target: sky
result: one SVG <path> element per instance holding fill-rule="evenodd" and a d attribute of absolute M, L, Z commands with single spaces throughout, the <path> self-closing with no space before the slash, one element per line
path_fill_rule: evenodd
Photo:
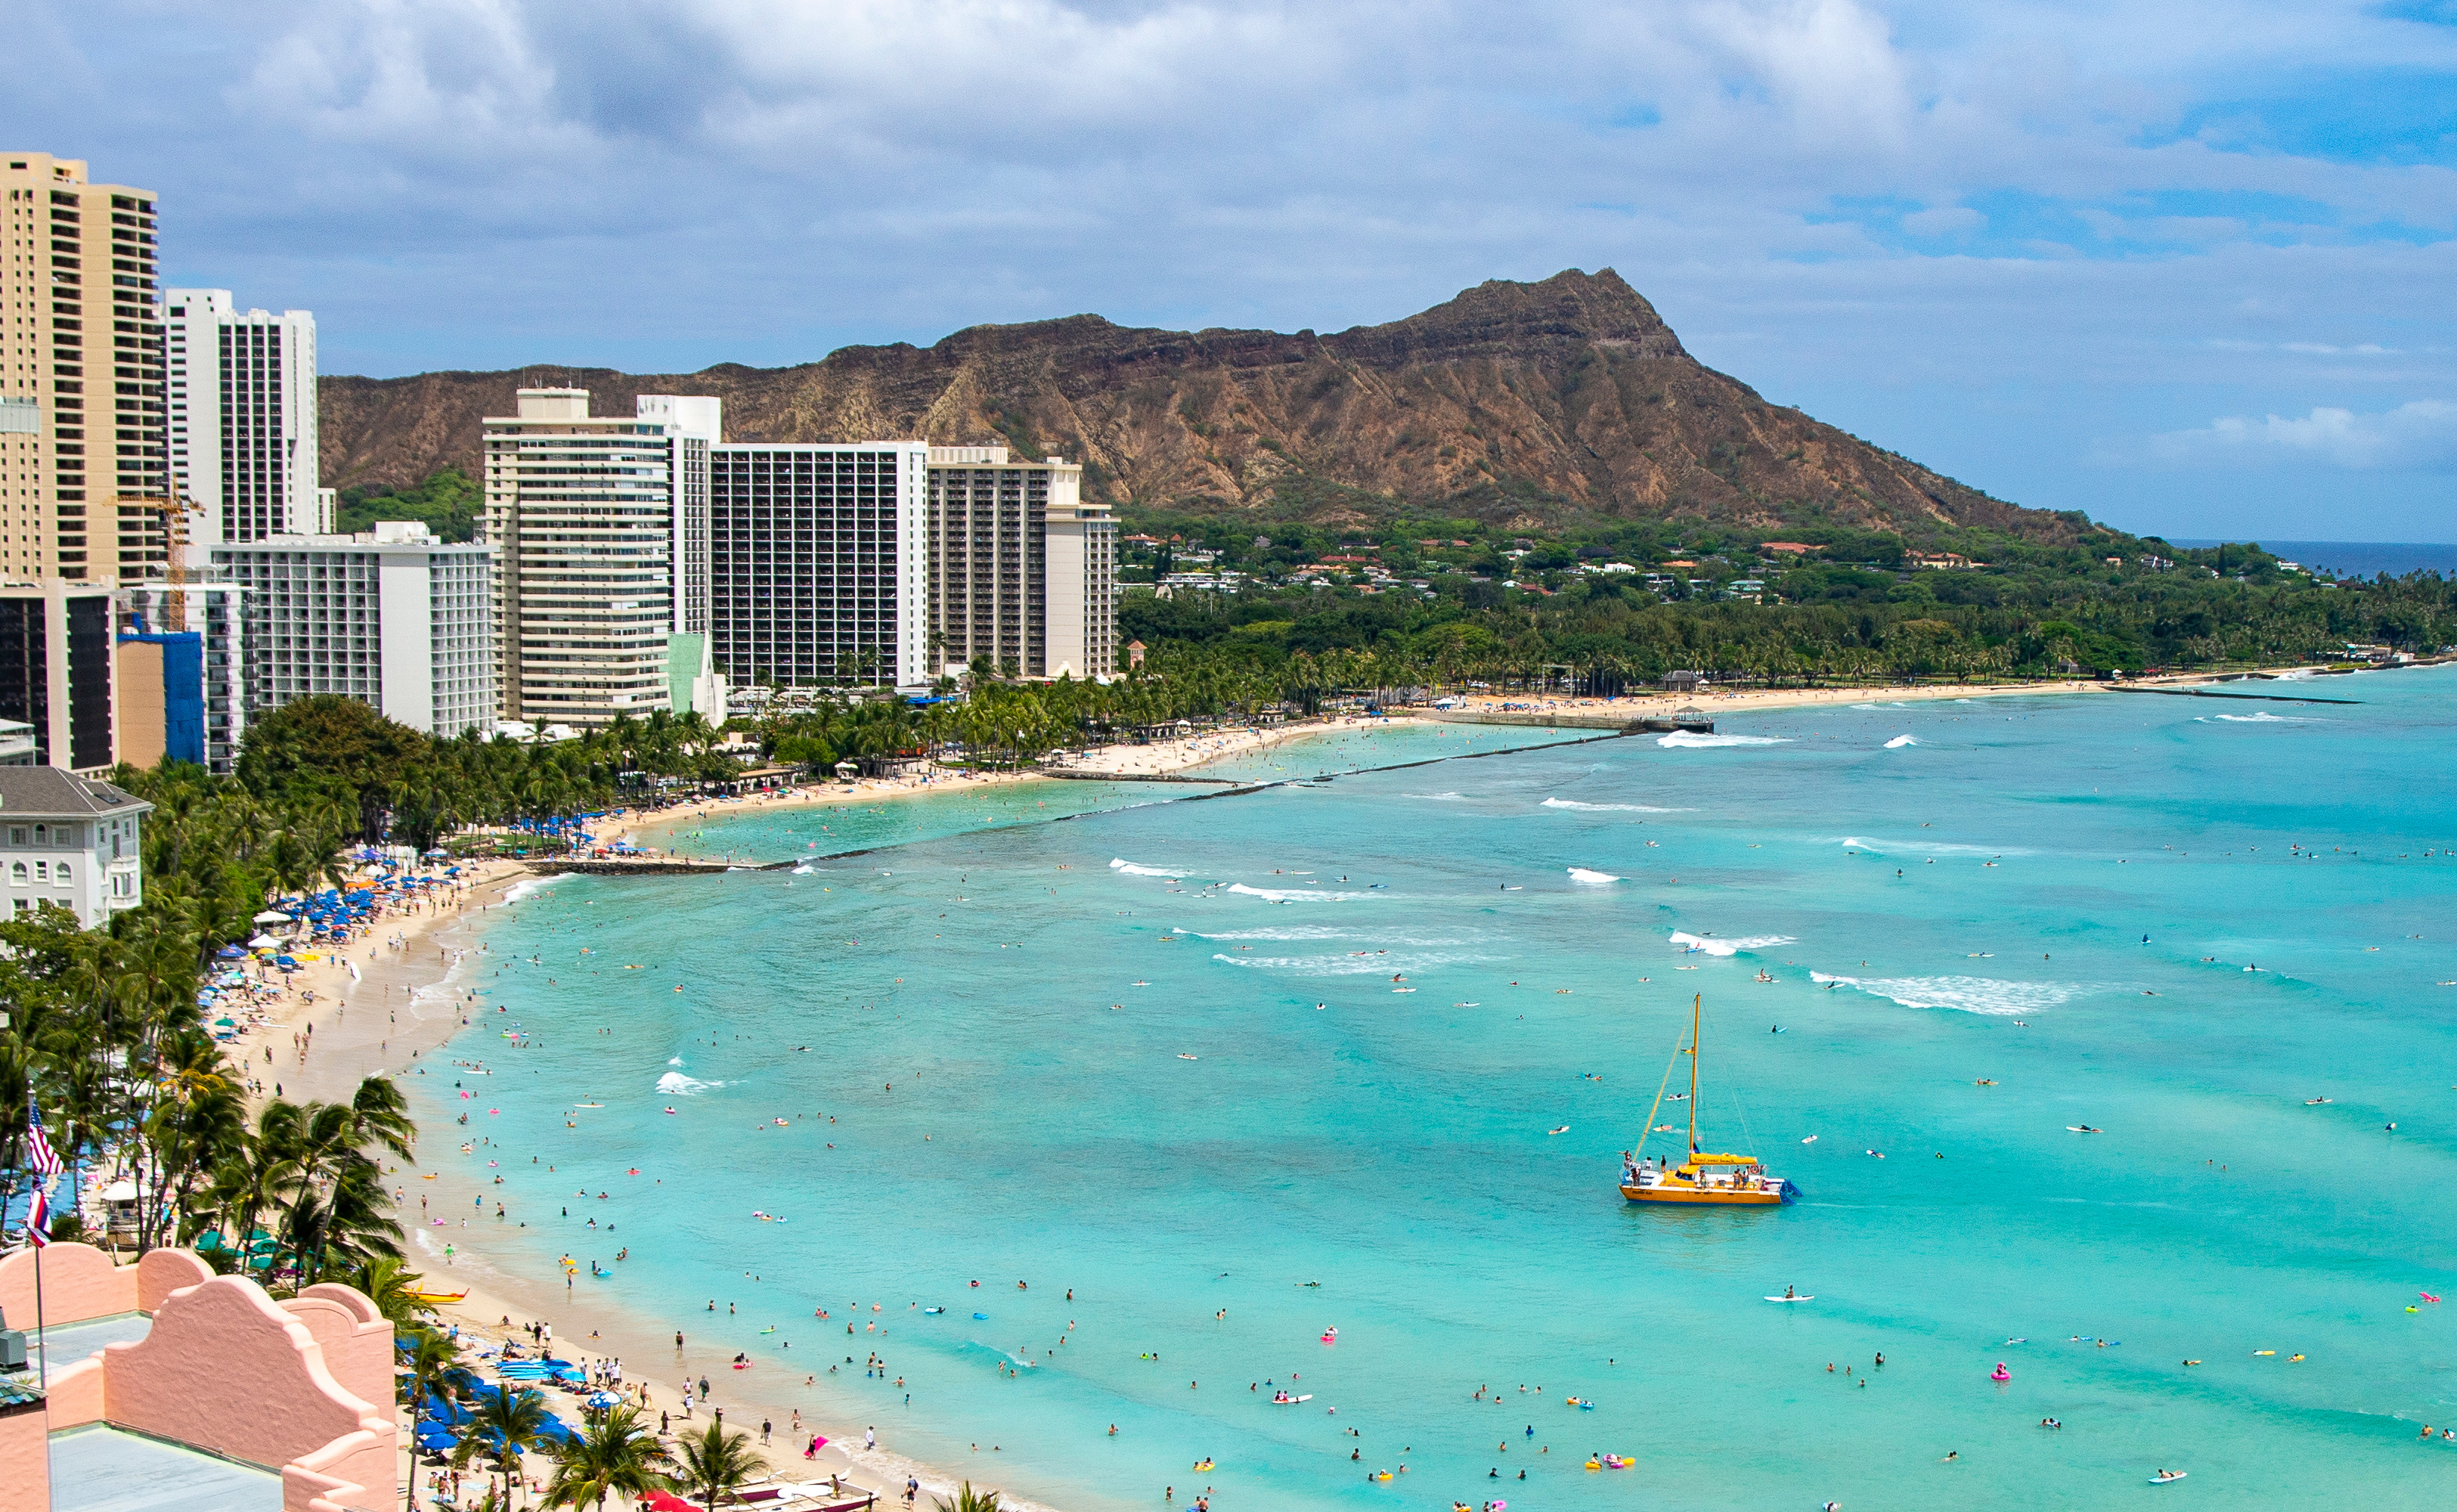
<path fill-rule="evenodd" d="M 93 177 L 159 192 L 168 283 L 233 289 L 240 305 L 315 310 L 323 372 L 382 375 L 555 362 L 650 372 L 811 361 L 847 342 L 932 342 L 961 326 L 1093 312 L 1127 324 L 1335 329 L 1402 318 L 1483 280 L 1613 267 L 1655 303 L 1693 353 L 1765 394 L 2004 498 L 2176 537 L 2457 541 L 2457 0 L 316 0 L 315 4 L 0 0 L 18 55 L 0 103 L 0 143 L 90 159 Z"/>

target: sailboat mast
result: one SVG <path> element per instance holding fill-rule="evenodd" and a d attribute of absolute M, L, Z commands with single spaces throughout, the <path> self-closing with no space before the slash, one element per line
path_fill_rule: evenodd
<path fill-rule="evenodd" d="M 1691 1050 L 1691 1075 L 1688 1150 L 1693 1157 L 1699 1149 L 1696 1135 L 1699 1078 L 1699 1041 L 1703 1013 L 1703 993 L 1693 998 L 1693 1033 Z"/>

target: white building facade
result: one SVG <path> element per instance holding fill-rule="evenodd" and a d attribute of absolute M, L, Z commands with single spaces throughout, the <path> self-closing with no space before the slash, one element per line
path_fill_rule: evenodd
<path fill-rule="evenodd" d="M 485 420 L 485 539 L 494 549 L 493 612 L 501 629 L 500 712 L 505 719 L 590 727 L 672 706 L 669 640 L 677 633 L 705 633 L 710 455 L 721 437 L 721 402 L 700 396 L 637 396 L 632 417 L 592 417 L 586 389 L 523 389 L 514 415 Z"/>
<path fill-rule="evenodd" d="M 1116 523 L 1106 505 L 1082 498 L 1082 466 L 1060 459 L 1033 462 L 1012 459 L 1004 446 L 954 446 L 929 448 L 928 618 L 935 670 L 958 675 L 978 656 L 997 670 L 1028 677 L 1105 677 L 1114 671 Z"/>
<path fill-rule="evenodd" d="M 495 550 L 487 544 L 446 544 L 429 535 L 423 524 L 386 522 L 358 535 L 291 536 L 215 547 L 212 557 L 216 578 L 239 590 L 246 713 L 256 717 L 310 694 L 336 694 L 364 701 L 398 722 L 444 738 L 495 725 L 501 658 L 494 607 Z"/>
<path fill-rule="evenodd" d="M 311 311 L 237 310 L 229 290 L 174 289 L 166 293 L 170 471 L 174 494 L 185 505 L 189 563 L 202 566 L 216 545 L 326 531 L 332 524 L 318 484 L 317 329 Z"/>
<path fill-rule="evenodd" d="M 114 915 L 142 904 L 141 820 L 155 806 L 108 783 L 52 766 L 0 766 L 0 860 L 10 914 L 25 917 L 49 904 L 70 911 L 87 930 L 103 926 Z"/>
<path fill-rule="evenodd" d="M 840 445 L 719 445 L 711 456 L 710 633 L 712 663 L 731 683 L 787 687 L 860 686 L 919 691 L 931 681 L 928 617 L 929 447 L 918 441 Z"/>

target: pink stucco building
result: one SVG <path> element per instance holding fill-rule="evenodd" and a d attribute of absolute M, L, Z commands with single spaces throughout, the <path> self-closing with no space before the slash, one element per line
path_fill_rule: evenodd
<path fill-rule="evenodd" d="M 193 1484 L 189 1504 L 299 1512 L 367 1512 L 400 1504 L 392 1325 L 353 1287 L 324 1283 L 278 1301 L 252 1279 L 218 1274 L 189 1251 L 162 1250 L 122 1267 L 90 1245 L 59 1242 L 41 1253 L 43 1315 L 51 1339 L 47 1398 L 0 1413 L 0 1479 L 8 1512 L 141 1505 L 91 1481 L 121 1472 Z M 11 1327 L 31 1330 L 35 1316 L 33 1251 L 0 1258 L 0 1308 Z M 215 1495 L 200 1484 L 217 1465 L 228 1467 Z"/>

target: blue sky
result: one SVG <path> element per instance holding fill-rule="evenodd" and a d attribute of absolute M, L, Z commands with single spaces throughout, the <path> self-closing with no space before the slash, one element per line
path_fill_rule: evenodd
<path fill-rule="evenodd" d="M 1228 6 L 1202 0 L 330 0 L 231 6 L 2 0 L 22 51 L 0 104 L 0 141 L 91 159 L 95 176 L 161 192 L 170 279 L 234 290 L 240 303 L 316 310 L 325 371 L 385 374 L 554 361 L 649 371 L 806 361 L 849 342 L 931 341 L 966 324 L 1096 312 L 1128 323 L 1335 328 L 1402 317 L 1481 280 L 1612 265 L 1658 304 L 1693 352 L 1765 393 L 2005 497 L 2170 535 L 2457 541 L 2457 0 L 1955 4 L 1866 0 L 1321 0 Z"/>

